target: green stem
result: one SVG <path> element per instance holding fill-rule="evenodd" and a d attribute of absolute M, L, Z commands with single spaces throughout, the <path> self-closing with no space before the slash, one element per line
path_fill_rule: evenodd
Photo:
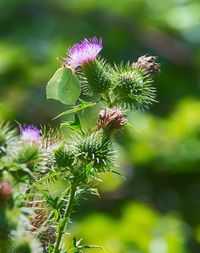
<path fill-rule="evenodd" d="M 107 101 L 108 106 L 111 106 L 112 104 L 111 98 L 109 92 L 110 91 L 107 91 L 103 93 L 103 94 L 105 98 L 106 103 Z"/>
<path fill-rule="evenodd" d="M 59 224 L 58 232 L 57 236 L 53 253 L 59 253 L 60 251 L 60 245 L 63 235 L 65 232 L 67 223 L 70 217 L 70 215 L 72 211 L 73 206 L 76 192 L 77 187 L 76 185 L 72 183 L 70 191 L 70 195 L 68 203 L 62 220 Z"/>

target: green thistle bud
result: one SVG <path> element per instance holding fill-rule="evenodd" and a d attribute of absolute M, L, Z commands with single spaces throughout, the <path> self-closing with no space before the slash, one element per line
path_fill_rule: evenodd
<path fill-rule="evenodd" d="M 138 69 L 129 65 L 128 65 L 124 67 L 122 66 L 116 67 L 116 71 L 114 75 L 115 88 L 113 90 L 113 95 L 114 103 L 118 104 L 126 108 L 143 110 L 149 107 L 149 105 L 155 102 L 155 94 L 156 90 L 155 89 L 152 85 L 152 79 L 151 77 L 146 71 Z"/>
<path fill-rule="evenodd" d="M 55 159 L 56 163 L 58 166 L 59 167 L 64 168 L 72 166 L 75 160 L 75 159 L 74 155 L 72 151 L 63 146 L 61 147 L 56 150 L 54 156 L 55 154 Z"/>
<path fill-rule="evenodd" d="M 28 168 L 32 169 L 37 163 L 39 159 L 39 155 L 40 153 L 38 145 L 34 145 L 24 144 L 19 151 L 15 159 L 15 162 L 19 164 L 26 164 Z"/>
<path fill-rule="evenodd" d="M 87 90 L 91 93 L 96 94 L 102 93 L 106 91 L 110 88 L 111 84 L 111 68 L 104 60 L 100 59 L 98 59 L 85 64 L 82 67 L 83 75 L 80 77 L 83 88 L 83 89 Z"/>
<path fill-rule="evenodd" d="M 114 152 L 109 137 L 102 129 L 98 129 L 84 136 L 81 135 L 76 137 L 76 139 L 73 146 L 74 146 L 75 151 L 80 162 L 84 167 L 88 164 L 93 163 L 93 167 L 96 171 L 100 172 L 104 172 L 110 170 L 113 166 L 114 156 Z"/>

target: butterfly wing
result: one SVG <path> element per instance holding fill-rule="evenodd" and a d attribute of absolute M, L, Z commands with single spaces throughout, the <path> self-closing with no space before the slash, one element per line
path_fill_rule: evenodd
<path fill-rule="evenodd" d="M 80 84 L 79 83 L 78 79 L 75 74 L 71 69 L 64 67 L 62 67 L 57 70 L 53 76 L 49 81 L 46 88 L 47 99 L 51 99 L 50 98 L 61 101 L 63 103 L 69 105 L 74 105 L 79 97 L 81 92 Z"/>

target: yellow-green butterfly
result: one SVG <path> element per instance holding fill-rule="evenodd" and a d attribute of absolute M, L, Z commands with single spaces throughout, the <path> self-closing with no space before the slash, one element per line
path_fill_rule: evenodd
<path fill-rule="evenodd" d="M 51 99 L 50 98 L 61 101 L 63 103 L 69 105 L 74 105 L 79 97 L 81 92 L 81 87 L 77 77 L 73 70 L 69 67 L 63 66 L 58 69 L 53 76 L 49 81 L 46 88 L 47 99 Z"/>

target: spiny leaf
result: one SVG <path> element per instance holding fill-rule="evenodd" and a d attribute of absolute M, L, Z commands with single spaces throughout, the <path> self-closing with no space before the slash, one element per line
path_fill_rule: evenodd
<path fill-rule="evenodd" d="M 78 80 L 76 76 L 71 69 L 64 67 L 62 67 L 57 70 L 53 76 L 49 81 L 46 88 L 47 99 L 51 99 L 50 98 L 61 101 L 63 103 L 69 105 L 74 105 L 78 98 L 79 98 L 81 91 L 80 85 Z"/>
<path fill-rule="evenodd" d="M 40 179 L 36 182 L 35 181 L 34 185 L 38 185 L 44 182 L 48 182 L 50 179 L 55 178 L 62 172 L 59 171 L 55 171 L 51 172 L 47 175 Z"/>
<path fill-rule="evenodd" d="M 82 249 L 90 249 L 94 248 L 99 249 L 103 249 L 103 247 L 94 245 L 80 245 L 80 244 L 82 240 L 81 238 L 78 242 L 76 239 L 76 237 L 74 237 L 70 246 L 70 247 L 67 252 L 71 252 L 75 250 L 79 250 L 74 252 L 82 252 Z"/>
<path fill-rule="evenodd" d="M 70 109 L 67 111 L 61 113 L 53 119 L 58 119 L 56 118 L 67 115 L 78 112 L 79 111 L 83 110 L 89 107 L 93 106 L 97 104 L 97 102 L 88 102 L 80 99 L 78 100 L 82 103 L 78 105 L 73 107 L 74 108 Z"/>
<path fill-rule="evenodd" d="M 48 195 L 45 191 L 45 190 L 42 189 L 39 185 L 35 184 L 32 185 L 43 195 L 43 196 L 47 204 L 48 203 L 52 208 L 56 209 L 57 203 L 56 199 L 50 198 L 52 197 Z"/>

